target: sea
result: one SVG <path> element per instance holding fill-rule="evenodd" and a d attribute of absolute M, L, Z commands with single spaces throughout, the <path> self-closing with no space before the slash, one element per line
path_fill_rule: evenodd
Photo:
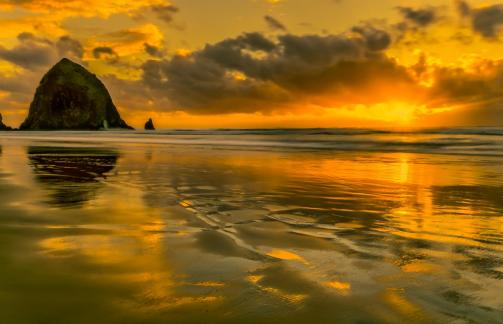
<path fill-rule="evenodd" d="M 0 323 L 359 323 L 503 323 L 503 127 L 408 130 L 336 129 L 237 129 L 81 132 L 77 131 L 31 132 L 0 132 Z"/>

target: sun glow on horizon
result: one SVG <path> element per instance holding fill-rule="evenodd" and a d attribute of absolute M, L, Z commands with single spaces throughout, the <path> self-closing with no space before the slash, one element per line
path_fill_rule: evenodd
<path fill-rule="evenodd" d="M 68 57 L 84 66 L 101 79 L 110 91 L 116 105 L 132 125 L 140 129 L 151 116 L 159 127 L 229 128 L 320 127 L 415 127 L 479 125 L 502 125 L 503 63 L 500 21 L 488 19 L 482 27 L 474 24 L 479 14 L 499 8 L 482 1 L 474 0 L 467 2 L 464 14 L 449 0 L 443 0 L 429 6 L 393 0 L 387 4 L 366 0 L 356 3 L 339 1 L 303 3 L 286 0 L 263 0 L 244 3 L 224 0 L 214 3 L 155 0 L 140 0 L 132 6 L 126 0 L 114 0 L 105 4 L 94 1 L 73 0 L 67 3 L 50 0 L 0 1 L 0 23 L 5 27 L 0 33 L 0 108 L 6 122 L 15 127 L 25 118 L 35 90 L 44 73 L 62 57 Z M 406 12 L 420 12 L 423 20 Z"/>

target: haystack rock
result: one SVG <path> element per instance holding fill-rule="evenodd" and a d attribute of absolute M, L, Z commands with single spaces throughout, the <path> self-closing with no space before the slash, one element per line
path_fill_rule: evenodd
<path fill-rule="evenodd" d="M 155 127 L 152 119 L 151 118 L 146 122 L 145 126 L 145 130 L 155 130 Z"/>
<path fill-rule="evenodd" d="M 11 130 L 12 130 L 12 128 L 3 124 L 3 118 L 1 114 L 0 115 L 0 131 Z"/>
<path fill-rule="evenodd" d="M 113 128 L 133 129 L 121 119 L 121 118 L 106 88 L 100 80 L 82 66 L 65 58 L 50 69 L 42 79 L 31 104 L 28 117 L 20 126 L 20 130 L 93 130 Z"/>

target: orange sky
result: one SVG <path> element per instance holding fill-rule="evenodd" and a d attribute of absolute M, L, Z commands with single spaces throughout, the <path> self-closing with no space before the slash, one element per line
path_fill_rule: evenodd
<path fill-rule="evenodd" d="M 45 72 L 63 56 L 82 64 L 101 78 L 108 87 L 125 120 L 139 128 L 151 116 L 159 128 L 215 127 L 396 127 L 400 128 L 442 126 L 503 125 L 503 70 L 501 34 L 503 25 L 503 5 L 496 1 L 461 1 L 439 0 L 428 4 L 423 1 L 375 0 L 220 0 L 208 1 L 190 0 L 84 1 L 28 0 L 24 1 L 0 0 L 0 107 L 5 123 L 17 127 L 25 117 L 36 86 Z"/>

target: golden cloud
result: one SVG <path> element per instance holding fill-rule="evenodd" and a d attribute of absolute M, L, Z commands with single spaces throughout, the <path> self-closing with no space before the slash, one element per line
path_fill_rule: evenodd
<path fill-rule="evenodd" d="M 119 57 L 134 55 L 145 52 L 145 44 L 149 44 L 155 46 L 162 47 L 164 40 L 164 36 L 160 29 L 155 24 L 147 24 L 139 26 L 114 32 L 101 35 L 89 40 L 86 45 L 86 54 L 85 59 L 94 59 L 93 50 L 97 48 L 111 48 Z"/>
<path fill-rule="evenodd" d="M 0 60 L 0 77 L 4 77 L 9 78 L 13 77 L 22 73 L 22 68 L 10 62 L 4 60 Z"/>
<path fill-rule="evenodd" d="M 0 9 L 6 10 L 10 9 L 21 8 L 36 13 L 41 13 L 55 15 L 61 17 L 77 16 L 86 17 L 99 17 L 106 18 L 114 14 L 129 14 L 146 7 L 162 5 L 166 5 L 166 0 L 139 0 L 135 1 L 123 0 L 110 0 L 106 1 L 96 0 L 67 0 L 63 1 L 57 0 L 31 0 L 18 2 L 10 0 L 0 0 Z"/>
<path fill-rule="evenodd" d="M 23 32 L 27 32 L 40 35 L 44 35 L 54 37 L 59 37 L 67 34 L 65 30 L 62 28 L 59 20 L 49 17 L 37 15 L 38 16 L 29 16 L 12 19 L 1 19 L 0 22 L 2 29 L 0 33 L 0 37 L 2 45 L 14 45 L 16 41 L 16 37 Z"/>
<path fill-rule="evenodd" d="M 68 19 L 79 17 L 97 17 L 105 19 L 116 14 L 122 14 L 131 16 L 135 16 L 138 12 L 152 8 L 165 6 L 169 6 L 169 2 L 165 0 L 139 0 L 135 1 L 123 0 L 110 0 L 106 1 L 92 0 L 68 0 L 64 1 L 54 0 L 26 0 L 22 1 L 8 0 L 0 0 L 0 10 L 9 10 L 22 9 L 16 12 L 15 18 L 8 18 L 0 19 L 0 23 L 3 28 L 0 33 L 0 40 L 3 46 L 14 45 L 16 37 L 21 33 L 27 32 L 51 38 L 60 37 L 69 33 L 62 24 Z"/>

